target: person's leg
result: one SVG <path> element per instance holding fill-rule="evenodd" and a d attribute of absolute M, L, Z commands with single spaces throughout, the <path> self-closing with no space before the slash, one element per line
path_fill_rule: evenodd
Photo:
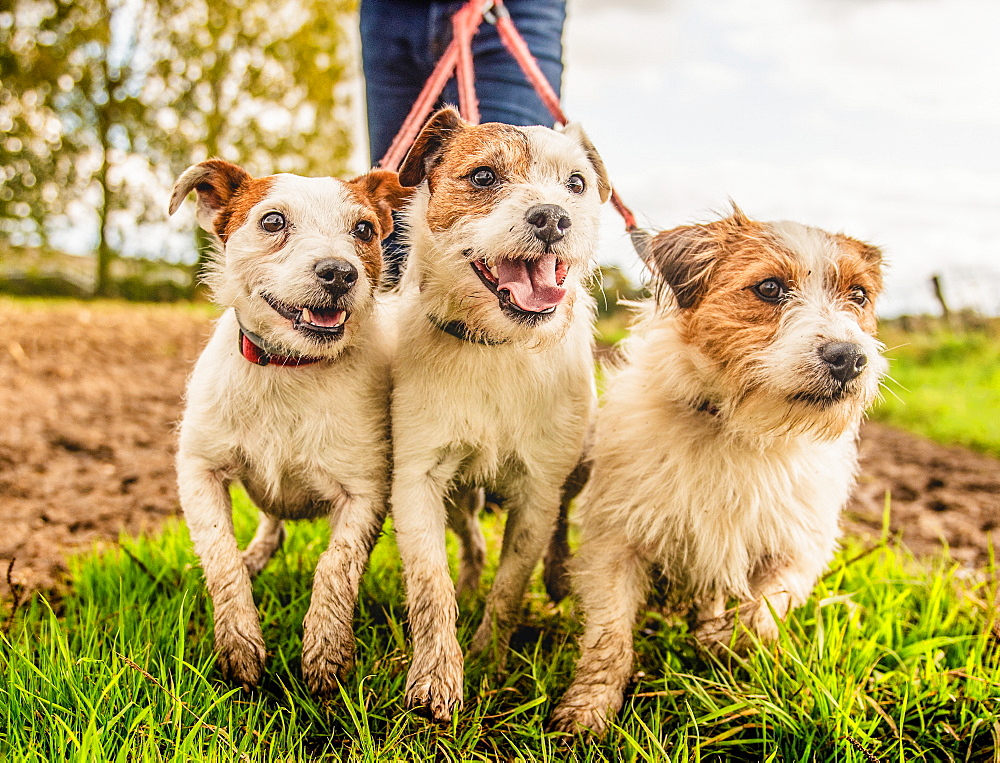
<path fill-rule="evenodd" d="M 515 60 L 503 45 L 494 26 L 484 22 L 473 42 L 476 89 L 483 122 L 501 122 L 518 126 L 541 125 L 552 127 L 555 121 Z M 506 0 L 505 5 L 510 13 L 514 25 L 521 34 L 558 97 L 561 91 L 562 63 L 562 37 L 565 18 L 565 0 Z"/>
<path fill-rule="evenodd" d="M 392 143 L 443 50 L 435 40 L 433 4 L 392 0 L 361 0 L 360 25 L 363 67 L 365 77 L 370 160 L 373 166 L 380 161 Z M 386 286 L 394 285 L 398 280 L 407 251 L 400 238 L 399 216 L 394 213 L 394 231 L 382 242 L 384 263 L 383 281 Z"/>

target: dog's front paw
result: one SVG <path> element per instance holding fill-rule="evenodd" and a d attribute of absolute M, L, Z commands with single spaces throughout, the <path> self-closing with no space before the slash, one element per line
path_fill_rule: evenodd
<path fill-rule="evenodd" d="M 443 722 L 450 721 L 452 710 L 461 708 L 463 703 L 463 688 L 464 666 L 461 650 L 455 639 L 446 649 L 436 656 L 419 657 L 415 653 L 413 662 L 408 673 L 405 697 L 405 707 L 409 709 L 425 708 L 433 720 Z"/>
<path fill-rule="evenodd" d="M 338 682 L 344 679 L 353 665 L 354 649 L 354 641 L 353 632 L 349 626 L 334 629 L 311 627 L 307 620 L 304 627 L 302 659 L 302 668 L 304 680 L 314 696 L 326 698 L 335 695 L 338 691 Z"/>
<path fill-rule="evenodd" d="M 215 633 L 215 652 L 217 656 L 217 665 L 220 671 L 227 680 L 239 685 L 248 690 L 258 685 L 262 679 L 266 658 L 266 651 L 262 633 L 258 623 L 256 627 L 242 630 L 229 628 L 216 622 Z"/>
<path fill-rule="evenodd" d="M 574 734 L 588 733 L 600 737 L 606 733 L 609 722 L 613 720 L 623 701 L 622 693 L 609 686 L 573 684 L 549 718 L 549 728 L 553 731 Z"/>

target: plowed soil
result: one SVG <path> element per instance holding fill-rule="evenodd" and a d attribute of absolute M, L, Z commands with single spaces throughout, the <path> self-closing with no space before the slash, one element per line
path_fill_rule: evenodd
<path fill-rule="evenodd" d="M 13 559 L 12 580 L 26 590 L 59 586 L 67 553 L 116 540 L 121 532 L 133 534 L 154 530 L 163 518 L 178 512 L 173 466 L 175 427 L 180 417 L 184 382 L 212 327 L 209 312 L 188 307 L 141 307 L 101 303 L 29 304 L 0 300 L 0 409 L 5 424 L 0 429 L 0 596 L 11 596 L 4 574 Z M 879 536 L 886 490 L 892 497 L 891 529 L 917 554 L 934 554 L 945 541 L 954 557 L 970 565 L 985 564 L 989 539 L 1000 545 L 1000 461 L 957 448 L 945 447 L 886 426 L 869 423 L 862 433 L 862 478 L 844 521 L 848 533 Z"/>

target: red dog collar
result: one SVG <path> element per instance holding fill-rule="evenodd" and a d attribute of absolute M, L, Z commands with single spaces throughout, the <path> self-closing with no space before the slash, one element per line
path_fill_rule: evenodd
<path fill-rule="evenodd" d="M 245 329 L 241 325 L 239 333 L 240 351 L 244 358 L 252 363 L 262 366 L 272 365 L 279 366 L 291 366 L 295 367 L 313 364 L 324 359 L 310 356 L 288 356 L 272 353 L 263 348 L 265 344 L 261 338 Z"/>

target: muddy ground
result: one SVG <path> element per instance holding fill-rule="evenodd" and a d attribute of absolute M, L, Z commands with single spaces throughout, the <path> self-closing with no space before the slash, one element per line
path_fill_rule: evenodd
<path fill-rule="evenodd" d="M 65 556 L 72 551 L 115 540 L 122 531 L 132 534 L 151 531 L 165 518 L 178 512 L 173 466 L 175 427 L 181 413 L 181 395 L 186 377 L 211 329 L 210 313 L 186 307 L 133 307 L 99 303 L 34 306 L 0 300 L 0 409 L 5 424 L 0 428 L 0 597 L 11 595 L 3 574 L 14 558 L 13 581 L 29 590 L 57 586 L 65 570 Z M 973 566 L 986 562 L 988 541 L 1000 543 L 1000 462 L 959 448 L 948 448 L 882 425 L 868 423 L 863 430 L 861 480 L 844 522 L 849 533 L 879 536 L 886 489 L 892 492 L 892 527 L 917 554 L 933 554 L 945 540 L 955 558 Z"/>

